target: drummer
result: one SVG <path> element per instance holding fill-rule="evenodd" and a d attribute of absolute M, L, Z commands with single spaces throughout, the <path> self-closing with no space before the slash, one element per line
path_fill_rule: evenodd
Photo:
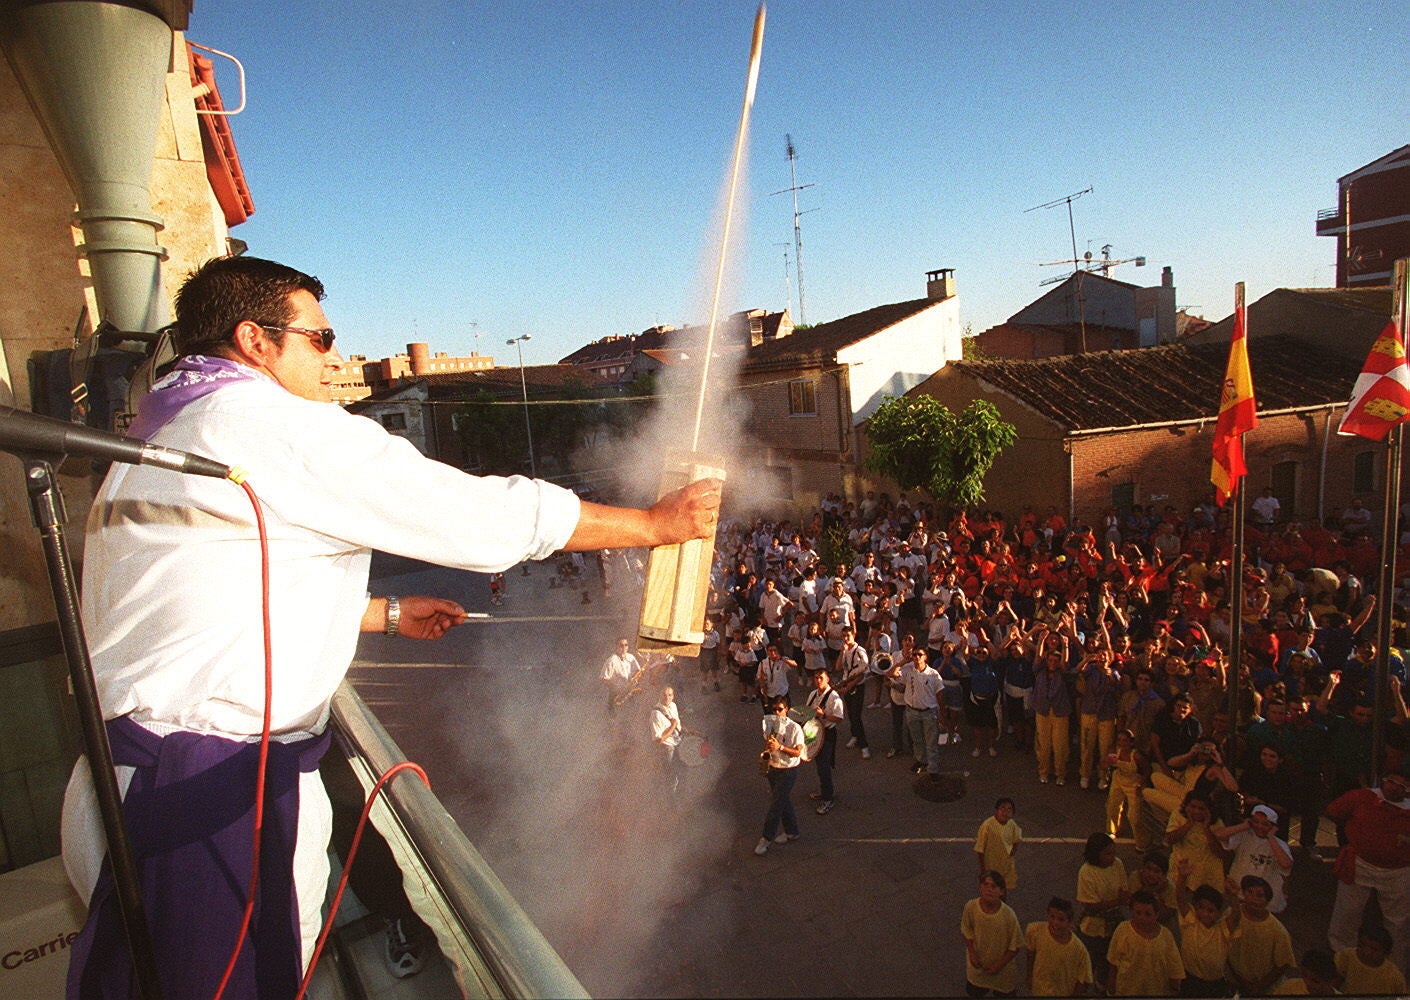
<path fill-rule="evenodd" d="M 844 718 L 844 705 L 840 694 L 831 687 L 828 671 L 824 669 L 812 674 L 813 689 L 807 700 L 807 706 L 811 709 L 818 724 L 822 726 L 821 742 L 815 750 L 812 757 L 817 769 L 819 780 L 819 792 L 812 796 L 819 800 L 816 810 L 818 815 L 824 815 L 832 810 L 835 800 L 835 792 L 832 775 L 836 754 L 836 746 L 838 737 L 837 726 Z"/>
<path fill-rule="evenodd" d="M 673 687 L 668 685 L 662 688 L 659 702 L 654 707 L 650 716 L 651 733 L 654 745 L 660 754 L 661 766 L 667 788 L 674 795 L 679 789 L 684 766 L 678 752 L 683 736 L 687 734 L 697 736 L 704 735 L 682 725 Z"/>
<path fill-rule="evenodd" d="M 765 659 L 758 665 L 756 679 L 766 715 L 770 701 L 781 698 L 791 705 L 789 698 L 790 686 L 788 668 L 792 668 L 796 671 L 798 666 L 795 660 L 781 656 L 779 645 L 775 642 L 770 642 L 767 647 Z"/>

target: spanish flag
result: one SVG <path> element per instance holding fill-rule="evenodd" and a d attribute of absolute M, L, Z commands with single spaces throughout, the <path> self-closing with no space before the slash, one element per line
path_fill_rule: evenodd
<path fill-rule="evenodd" d="M 1338 434 L 1359 436 L 1377 441 L 1383 441 L 1391 428 L 1410 419 L 1410 371 L 1407 366 L 1403 332 L 1393 318 L 1386 326 L 1372 346 L 1362 371 L 1353 388 L 1352 396 L 1338 429 Z"/>
<path fill-rule="evenodd" d="M 1256 404 L 1247 350 L 1243 290 L 1241 282 L 1236 295 L 1235 322 L 1213 444 L 1212 482 L 1215 487 L 1217 503 L 1222 507 L 1234 491 L 1239 477 L 1247 474 L 1241 437 L 1257 425 Z"/>

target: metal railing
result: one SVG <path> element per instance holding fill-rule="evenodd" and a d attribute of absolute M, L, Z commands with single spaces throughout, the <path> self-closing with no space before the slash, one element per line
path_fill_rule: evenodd
<path fill-rule="evenodd" d="M 406 873 L 419 881 L 438 917 L 437 937 L 443 953 L 456 971 L 467 996 L 515 999 L 541 997 L 587 998 L 587 992 L 436 797 L 413 772 L 395 776 L 384 788 L 379 827 Z M 332 699 L 332 724 L 351 750 L 350 760 L 367 785 L 406 757 L 352 687 L 345 680 Z"/>

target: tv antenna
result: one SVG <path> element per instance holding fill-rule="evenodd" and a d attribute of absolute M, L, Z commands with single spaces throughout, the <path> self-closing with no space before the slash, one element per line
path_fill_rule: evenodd
<path fill-rule="evenodd" d="M 1092 192 L 1094 188 L 1090 187 L 1024 210 L 1024 213 L 1056 207 L 1066 203 L 1068 214 L 1073 256 L 1070 262 L 1073 266 L 1073 275 L 1077 277 L 1076 286 L 1078 304 L 1080 335 L 1080 351 L 1086 354 L 1085 305 L 1085 297 L 1082 279 L 1083 270 L 1080 265 L 1083 260 L 1078 258 L 1075 237 L 1075 225 L 1071 203 L 1083 195 Z M 1059 263 L 1069 263 L 1067 260 Z"/>
<path fill-rule="evenodd" d="M 790 263 L 789 248 L 793 245 L 786 242 L 773 243 L 774 246 L 783 248 L 785 286 L 786 298 L 786 307 L 791 313 L 792 305 L 792 284 L 790 274 Z"/>
<path fill-rule="evenodd" d="M 1145 267 L 1148 259 L 1144 256 L 1122 259 L 1111 259 L 1112 244 L 1105 244 L 1102 248 L 1102 256 L 1095 259 L 1089 249 L 1080 259 L 1066 259 L 1041 263 L 1037 266 L 1048 266 L 1077 264 L 1085 271 L 1099 273 L 1104 277 L 1110 277 L 1110 272 L 1113 267 L 1133 262 L 1137 267 Z M 1067 280 L 1068 274 L 1040 280 L 1040 287 Z"/>
<path fill-rule="evenodd" d="M 800 216 L 808 213 L 798 211 L 798 191 L 815 186 L 814 182 L 799 186 L 796 179 L 796 151 L 790 134 L 786 134 L 786 153 L 790 166 L 791 186 L 772 193 L 770 196 L 790 192 L 793 196 L 794 241 L 795 253 L 795 267 L 799 300 L 799 325 L 807 325 L 804 298 L 803 262 Z"/>
<path fill-rule="evenodd" d="M 477 321 L 471 320 L 468 324 L 475 339 L 475 344 L 474 355 L 478 356 L 479 352 L 478 350 L 480 339 L 482 335 Z"/>

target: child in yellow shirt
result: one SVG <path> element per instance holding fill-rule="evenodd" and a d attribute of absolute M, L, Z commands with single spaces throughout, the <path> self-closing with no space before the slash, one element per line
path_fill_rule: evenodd
<path fill-rule="evenodd" d="M 966 903 L 962 913 L 961 930 L 966 947 L 967 993 L 973 997 L 1013 994 L 1018 975 L 1015 960 L 1022 943 L 1019 924 L 1015 912 L 1004 902 L 1006 884 L 1002 874 L 987 870 L 980 878 L 979 897 Z"/>
<path fill-rule="evenodd" d="M 1134 893 L 1130 899 L 1131 919 L 1119 925 L 1112 937 L 1107 955 L 1108 962 L 1107 993 L 1114 996 L 1178 996 L 1185 971 L 1178 947 L 1170 931 L 1158 923 L 1156 900 L 1146 891 Z"/>
<path fill-rule="evenodd" d="M 986 871 L 996 871 L 1003 875 L 1009 891 L 1017 887 L 1017 873 L 1014 855 L 1022 834 L 1018 825 L 1014 820 L 1015 805 L 1011 798 L 1001 797 L 996 801 L 993 816 L 985 820 L 978 830 L 974 847 L 977 856 L 980 876 Z"/>
<path fill-rule="evenodd" d="M 1086 947 L 1072 930 L 1073 905 L 1070 900 L 1054 896 L 1048 903 L 1046 921 L 1034 921 L 1027 926 L 1025 936 L 1027 955 L 1027 992 L 1034 997 L 1062 997 L 1085 996 L 1092 981 L 1092 965 Z"/>
<path fill-rule="evenodd" d="M 1267 881 L 1257 876 L 1244 876 L 1237 887 L 1230 879 L 1226 883 L 1229 893 L 1238 893 L 1238 905 L 1232 908 L 1228 920 L 1231 930 L 1228 964 L 1234 985 L 1239 992 L 1248 995 L 1264 994 L 1287 973 L 1292 972 L 1296 966 L 1290 935 L 1283 924 L 1267 910 L 1273 892 Z"/>
<path fill-rule="evenodd" d="M 1349 995 L 1403 995 L 1408 991 L 1405 976 L 1388 958 L 1393 946 L 1391 934 L 1377 923 L 1360 928 L 1357 945 L 1354 949 L 1345 949 L 1335 955 L 1336 969 L 1342 980 L 1341 991 Z"/>
<path fill-rule="evenodd" d="M 1216 889 L 1204 884 L 1191 892 L 1188 882 L 1192 866 L 1186 858 L 1177 865 L 1175 888 L 1179 913 L 1180 949 L 1186 972 L 1184 990 L 1188 996 L 1227 996 L 1231 991 L 1227 977 L 1230 929 L 1224 918 L 1225 900 Z"/>

